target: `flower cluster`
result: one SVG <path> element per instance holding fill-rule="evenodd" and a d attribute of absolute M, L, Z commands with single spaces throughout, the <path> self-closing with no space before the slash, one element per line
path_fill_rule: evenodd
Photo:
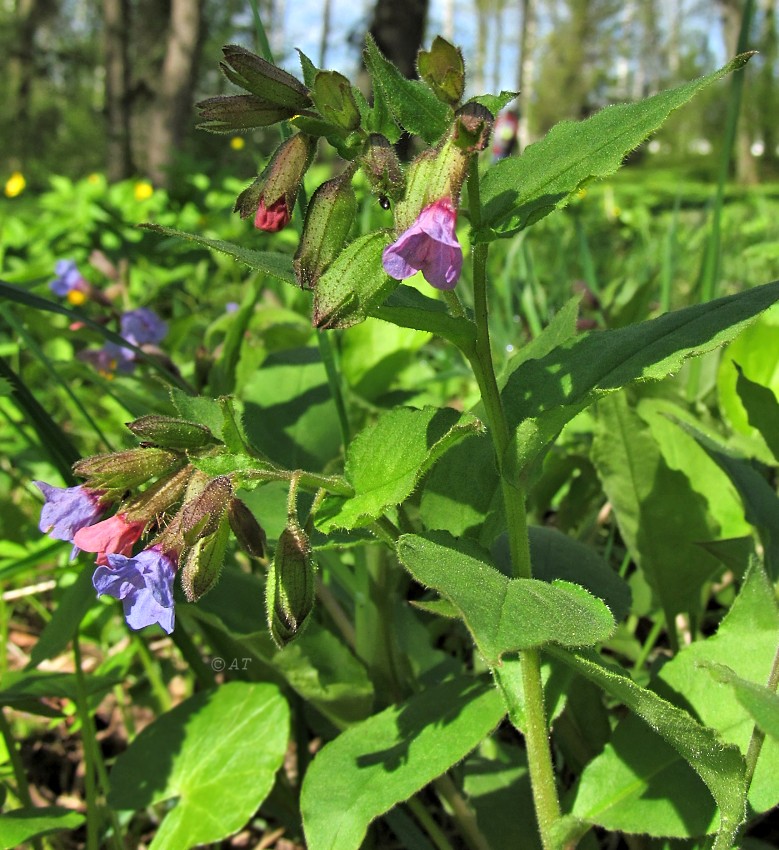
<path fill-rule="evenodd" d="M 259 175 L 239 196 L 234 209 L 261 231 L 277 232 L 290 223 L 302 181 L 312 161 L 318 136 L 330 143 L 344 162 L 340 175 L 318 187 L 309 204 L 294 268 L 300 287 L 315 291 L 314 322 L 318 327 L 348 326 L 351 317 L 338 314 L 339 303 L 323 311 L 317 299 L 319 281 L 345 248 L 357 208 L 350 180 L 360 170 L 385 211 L 394 205 L 394 241 L 382 252 L 383 273 L 398 282 L 419 273 L 438 290 L 452 290 L 460 276 L 464 256 L 455 229 L 461 187 L 477 153 L 486 148 L 495 117 L 476 100 L 462 104 L 464 89 L 464 66 L 461 51 L 440 37 L 435 39 L 430 51 L 420 51 L 417 67 L 430 96 L 447 105 L 440 113 L 446 116 L 426 139 L 440 134 L 438 142 L 402 168 L 389 137 L 375 131 L 377 120 L 347 78 L 336 72 L 316 69 L 302 56 L 305 83 L 246 49 L 232 45 L 225 46 L 221 68 L 226 77 L 249 94 L 213 97 L 198 104 L 203 120 L 200 128 L 219 133 L 240 133 L 286 120 L 298 131 L 281 143 Z M 365 53 L 369 72 L 387 63 L 370 39 Z M 393 285 L 389 281 L 375 290 L 386 295 Z M 394 123 L 381 129 L 396 140 Z"/>
<path fill-rule="evenodd" d="M 175 623 L 173 584 L 180 565 L 186 597 L 193 602 L 217 582 L 230 529 L 253 557 L 263 557 L 265 534 L 248 509 L 233 494 L 233 483 L 229 476 L 208 477 L 189 462 L 197 453 L 212 450 L 217 442 L 205 426 L 183 420 L 149 415 L 129 424 L 130 429 L 145 442 L 142 448 L 88 458 L 74 464 L 74 472 L 87 480 L 79 486 L 60 488 L 41 481 L 35 482 L 45 498 L 39 528 L 53 538 L 73 543 L 72 558 L 81 550 L 97 554 L 93 583 L 98 596 L 108 595 L 122 601 L 126 621 L 133 630 L 157 623 L 170 635 Z M 102 518 L 112 505 L 117 507 L 112 516 Z M 147 537 L 146 545 L 135 551 L 141 538 Z"/>

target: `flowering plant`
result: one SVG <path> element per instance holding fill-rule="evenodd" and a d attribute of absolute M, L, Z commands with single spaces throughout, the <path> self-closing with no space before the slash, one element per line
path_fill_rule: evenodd
<path fill-rule="evenodd" d="M 226 46 L 222 71 L 245 93 L 208 99 L 200 105 L 205 130 L 238 134 L 284 122 L 283 140 L 255 180 L 238 195 L 234 209 L 246 223 L 246 245 L 148 226 L 230 255 L 261 276 L 303 290 L 317 346 L 256 352 L 238 361 L 259 291 L 229 315 L 232 327 L 199 395 L 171 388 L 169 408 L 131 421 L 138 447 L 82 459 L 72 469 L 85 483 L 61 490 L 45 484 L 40 529 L 98 556 L 91 588 L 121 601 L 130 628 L 162 627 L 206 688 L 152 724 L 118 757 L 111 773 L 110 806 L 139 812 L 175 796 L 154 840 L 180 847 L 223 840 L 260 814 L 316 848 L 358 850 L 376 820 L 409 846 L 451 847 L 455 830 L 469 848 L 506 847 L 505 834 L 546 850 L 598 843 L 592 828 L 687 841 L 724 850 L 737 845 L 750 817 L 779 802 L 775 727 L 779 616 L 769 581 L 779 577 L 773 521 L 760 526 L 764 557 L 722 535 L 696 511 L 704 494 L 681 474 L 686 459 L 657 445 L 677 428 L 692 458 L 731 500 L 712 509 L 725 526 L 744 502 L 739 530 L 745 539 L 756 506 L 777 502 L 720 440 L 701 432 L 689 410 L 646 395 L 637 407 L 622 389 L 678 373 L 686 360 L 731 341 L 779 298 L 779 284 L 755 288 L 632 325 L 579 334 L 575 298 L 499 373 L 489 323 L 491 249 L 574 200 L 591 180 L 607 175 L 675 109 L 748 59 L 645 101 L 604 110 L 583 122 L 561 124 L 521 154 L 488 167 L 483 162 L 495 116 L 515 94 L 466 96 L 461 51 L 440 37 L 418 57 L 419 80 L 405 80 L 369 39 L 364 58 L 374 89 L 372 104 L 343 75 L 317 68 L 301 53 L 302 81 L 242 47 Z M 564 498 L 555 446 L 589 408 L 593 423 L 582 463 L 607 494 L 597 516 L 615 514 L 606 558 L 582 542 L 592 528 L 570 536 L 542 521 Z M 391 358 L 422 336 L 467 366 L 472 405 L 437 388 L 447 381 L 431 371 L 415 392 L 391 382 L 372 395 L 365 388 L 388 364 L 374 355 L 397 337 Z M 735 601 L 718 632 L 683 648 L 674 624 L 699 622 L 727 565 Z M 666 666 L 643 670 L 659 633 L 635 646 L 639 614 L 630 614 L 632 590 L 654 596 L 669 641 Z M 767 464 L 779 461 L 772 429 L 779 407 L 739 376 L 740 394 L 765 444 L 760 455 Z M 334 149 L 336 175 L 305 192 L 321 139 Z M 137 312 L 122 333 L 136 345 L 158 342 L 160 327 Z M 274 249 L 274 233 L 293 226 L 300 235 L 294 256 Z M 249 673 L 223 668 L 224 655 L 242 652 L 257 666 Z M 406 164 L 393 146 L 407 132 L 422 149 Z M 159 784 L 138 782 L 139 764 L 161 766 Z M 721 712 L 707 698 L 714 686 L 726 690 Z M 625 553 L 621 570 L 608 561 L 616 545 Z M 359 217 L 361 184 L 374 199 Z M 663 794 L 664 782 L 685 793 Z"/>

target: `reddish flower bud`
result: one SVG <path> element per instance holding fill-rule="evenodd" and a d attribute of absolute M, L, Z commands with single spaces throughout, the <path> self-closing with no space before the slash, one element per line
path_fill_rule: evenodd
<path fill-rule="evenodd" d="M 291 220 L 291 215 L 284 196 L 281 196 L 277 201 L 266 208 L 264 199 L 261 197 L 255 217 L 254 222 L 256 228 L 267 232 L 277 232 L 284 228 Z"/>

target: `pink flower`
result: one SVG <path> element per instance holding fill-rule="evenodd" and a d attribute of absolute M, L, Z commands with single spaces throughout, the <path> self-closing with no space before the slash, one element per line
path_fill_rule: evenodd
<path fill-rule="evenodd" d="M 456 211 L 449 198 L 441 198 L 422 210 L 413 225 L 409 228 L 391 245 L 383 251 L 383 267 L 388 275 L 399 280 L 407 278 L 420 271 L 428 282 L 436 288 L 448 290 L 454 287 L 460 275 L 462 266 L 462 250 L 455 233 Z"/>
<path fill-rule="evenodd" d="M 146 521 L 129 521 L 125 514 L 117 514 L 109 518 L 76 532 L 73 542 L 81 549 L 99 554 L 95 562 L 99 565 L 105 565 L 109 563 L 107 555 L 112 554 L 130 555 L 134 545 L 140 537 L 146 524 Z"/>
<path fill-rule="evenodd" d="M 265 206 L 264 198 L 261 198 L 259 204 L 255 217 L 255 227 L 266 232 L 277 232 L 284 228 L 291 220 L 291 216 L 287 206 L 286 199 L 283 194 L 280 198 L 268 207 Z"/>

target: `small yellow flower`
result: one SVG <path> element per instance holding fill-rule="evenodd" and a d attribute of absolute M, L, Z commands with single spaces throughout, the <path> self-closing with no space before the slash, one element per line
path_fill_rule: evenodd
<path fill-rule="evenodd" d="M 26 186 L 26 181 L 22 173 L 17 171 L 12 173 L 5 185 L 4 192 L 7 197 L 12 198 L 16 197 L 22 193 Z"/>
<path fill-rule="evenodd" d="M 97 173 L 92 173 L 88 175 L 87 180 L 90 184 L 94 185 L 100 183 L 100 175 Z"/>
<path fill-rule="evenodd" d="M 245 146 L 245 142 L 244 138 L 239 136 L 231 137 L 230 144 L 231 149 L 238 151 L 243 149 Z"/>
<path fill-rule="evenodd" d="M 583 199 L 587 194 L 587 189 L 585 188 L 580 188 L 576 193 L 576 194 L 579 199 Z"/>
<path fill-rule="evenodd" d="M 81 306 L 87 299 L 86 293 L 78 289 L 71 289 L 67 294 L 66 298 L 69 303 L 74 306 Z"/>
<path fill-rule="evenodd" d="M 138 181 L 134 187 L 134 196 L 137 202 L 143 201 L 149 199 L 153 194 L 154 190 L 151 184 L 147 181 Z"/>

